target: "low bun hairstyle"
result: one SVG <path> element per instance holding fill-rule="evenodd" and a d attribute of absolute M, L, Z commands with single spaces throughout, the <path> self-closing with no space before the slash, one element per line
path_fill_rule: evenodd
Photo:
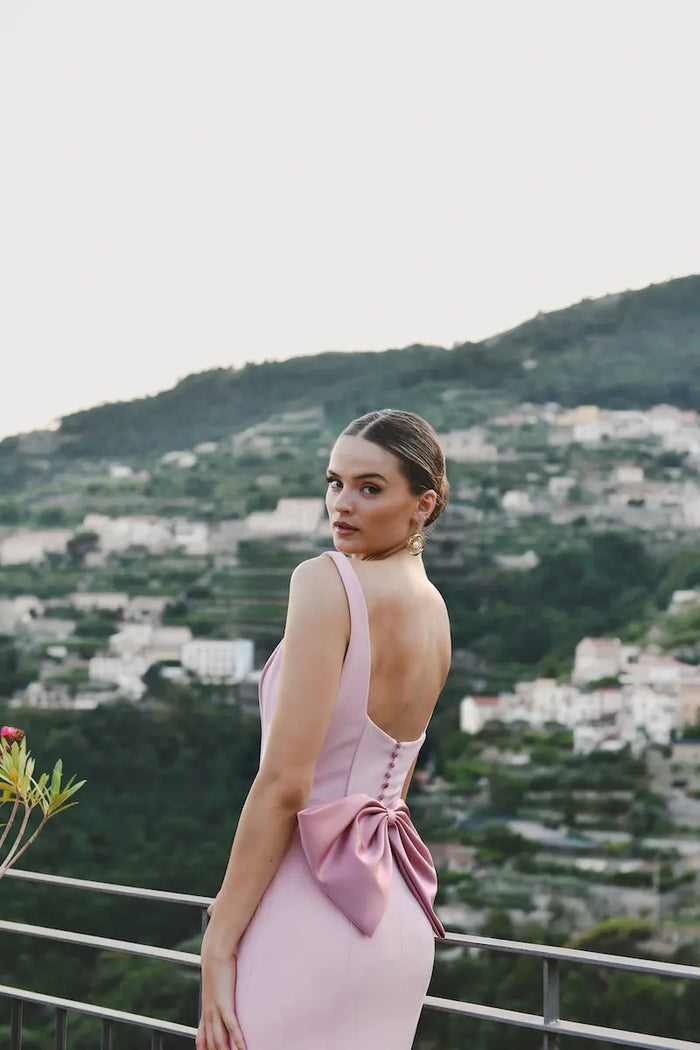
<path fill-rule="evenodd" d="M 424 524 L 429 526 L 437 519 L 447 504 L 449 497 L 449 483 L 446 476 L 445 457 L 434 428 L 422 417 L 412 412 L 390 409 L 383 409 L 370 412 L 352 421 L 343 432 L 343 436 L 359 436 L 381 447 L 396 457 L 414 495 L 418 495 L 431 489 L 437 493 L 435 508 Z"/>

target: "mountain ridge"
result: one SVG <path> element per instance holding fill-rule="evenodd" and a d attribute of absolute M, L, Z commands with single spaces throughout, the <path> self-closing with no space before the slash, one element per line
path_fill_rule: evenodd
<path fill-rule="evenodd" d="M 160 393 L 123 402 L 112 402 L 63 416 L 57 438 L 60 455 L 72 458 L 137 457 L 221 439 L 278 413 L 321 405 L 330 421 L 343 421 L 380 404 L 396 404 L 427 413 L 446 389 L 458 387 L 477 396 L 485 391 L 516 401 L 557 401 L 567 406 L 594 401 L 603 407 L 645 407 L 664 400 L 682 407 L 700 407 L 700 275 L 690 275 L 637 290 L 612 293 L 530 318 L 515 327 L 478 342 L 467 342 L 447 348 L 420 344 L 380 351 L 336 351 L 193 373 Z"/>

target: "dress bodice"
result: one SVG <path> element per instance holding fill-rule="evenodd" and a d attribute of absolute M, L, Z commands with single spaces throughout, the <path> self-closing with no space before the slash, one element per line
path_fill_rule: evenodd
<path fill-rule="evenodd" d="M 372 721 L 367 712 L 371 663 L 369 620 L 362 586 L 348 559 L 341 552 L 325 552 L 333 560 L 346 592 L 350 614 L 350 637 L 328 730 L 319 755 L 307 806 L 298 816 L 301 839 L 310 866 L 328 894 L 364 932 L 371 933 L 382 915 L 381 901 L 388 893 L 393 857 L 440 937 L 445 933 L 432 907 L 437 885 L 431 856 L 415 830 L 400 791 L 425 738 L 425 731 L 414 741 L 397 741 Z M 261 674 L 259 689 L 262 734 L 261 751 L 264 755 L 277 695 L 283 640 L 270 656 Z"/>

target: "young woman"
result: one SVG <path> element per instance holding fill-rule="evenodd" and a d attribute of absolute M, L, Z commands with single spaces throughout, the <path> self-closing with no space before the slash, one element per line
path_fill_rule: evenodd
<path fill-rule="evenodd" d="M 336 550 L 301 563 L 292 574 L 285 634 L 259 679 L 263 745 L 260 766 L 241 813 L 226 872 L 202 944 L 202 1010 L 196 1046 L 202 1050 L 410 1050 L 434 960 L 434 938 L 445 933 L 432 907 L 437 883 L 431 857 L 411 822 L 405 798 L 425 732 L 451 663 L 450 630 L 444 601 L 426 576 L 422 558 L 423 531 L 443 510 L 449 494 L 444 457 L 433 428 L 417 414 L 386 409 L 369 413 L 351 423 L 336 441 L 330 456 L 326 502 Z"/>

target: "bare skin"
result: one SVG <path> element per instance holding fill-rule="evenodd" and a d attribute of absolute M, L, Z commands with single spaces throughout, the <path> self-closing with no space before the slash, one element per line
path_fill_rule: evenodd
<path fill-rule="evenodd" d="M 297 825 L 297 814 L 306 804 L 333 709 L 350 632 L 350 620 L 345 592 L 336 568 L 323 555 L 300 564 L 292 575 L 277 700 L 264 756 L 240 816 L 226 872 L 202 944 L 202 1011 L 196 1043 L 197 1050 L 245 1050 L 245 1041 L 235 1011 L 236 954 L 239 943 L 263 895 L 285 856 Z M 367 601 L 372 647 L 372 664 L 368 716 L 382 729 L 398 740 L 417 740 L 430 718 L 450 665 L 450 632 L 444 602 L 427 578 L 421 557 L 409 553 L 406 540 L 421 527 L 435 506 L 435 491 L 413 495 L 396 457 L 361 437 L 339 437 L 331 454 L 326 502 L 336 548 L 350 556 Z M 406 796 L 412 773 L 411 768 L 401 795 Z"/>

